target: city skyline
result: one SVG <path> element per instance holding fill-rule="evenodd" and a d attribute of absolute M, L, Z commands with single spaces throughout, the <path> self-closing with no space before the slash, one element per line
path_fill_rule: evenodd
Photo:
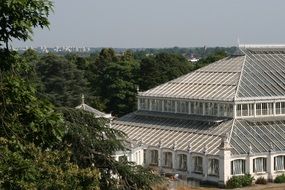
<path fill-rule="evenodd" d="M 205 0 L 200 1 L 188 0 L 173 1 L 169 0 L 162 0 L 152 1 L 148 0 L 142 1 L 124 0 L 120 1 L 108 0 L 104 1 L 100 0 L 85 0 L 81 1 L 71 0 L 54 0 L 54 12 L 50 16 L 50 30 L 46 29 L 42 30 L 38 29 L 34 32 L 33 41 L 22 42 L 14 41 L 12 47 L 20 47 L 31 46 L 35 47 L 42 46 L 52 47 L 59 46 L 98 47 L 131 48 L 153 48 L 182 47 L 200 47 L 205 45 L 210 47 L 221 46 L 236 46 L 239 38 L 240 43 L 259 43 L 263 44 L 270 43 L 285 43 L 284 33 L 285 27 L 280 24 L 285 16 L 283 9 L 285 2 L 281 0 L 277 0 L 273 2 L 262 0 L 257 0 L 247 1 L 243 0 L 237 1 L 219 0 L 215 1 Z"/>

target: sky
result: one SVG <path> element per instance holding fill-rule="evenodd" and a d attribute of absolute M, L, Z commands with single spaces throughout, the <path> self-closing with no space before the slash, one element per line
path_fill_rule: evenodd
<path fill-rule="evenodd" d="M 200 47 L 205 45 L 209 47 L 222 46 L 236 46 L 238 42 L 250 44 L 285 44 L 285 0 L 54 0 L 54 12 L 49 17 L 51 24 L 49 29 L 39 30 L 37 28 L 34 32 L 33 41 L 22 42 L 14 41 L 13 46 L 18 47 L 31 46 L 35 47 L 40 46 L 45 46 L 49 47 L 60 46 L 110 47 L 117 48 L 150 48 L 181 47 Z"/>

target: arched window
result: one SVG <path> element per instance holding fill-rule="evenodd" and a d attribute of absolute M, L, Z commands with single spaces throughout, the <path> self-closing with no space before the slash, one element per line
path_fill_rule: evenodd
<path fill-rule="evenodd" d="M 181 170 L 187 170 L 187 155 L 185 154 L 178 154 L 178 169 Z"/>
<path fill-rule="evenodd" d="M 172 168 L 172 152 L 163 152 L 163 166 L 165 167 Z"/>
<path fill-rule="evenodd" d="M 198 173 L 203 173 L 203 158 L 199 156 L 194 156 L 193 159 L 193 172 Z"/>
<path fill-rule="evenodd" d="M 208 164 L 208 174 L 214 176 L 219 176 L 219 160 L 217 159 L 209 159 Z"/>
<path fill-rule="evenodd" d="M 150 165 L 158 165 L 158 150 L 150 150 Z"/>
<path fill-rule="evenodd" d="M 233 175 L 244 174 L 245 172 L 245 160 L 241 159 L 236 159 L 238 160 L 233 160 L 231 163 L 231 174 Z"/>
<path fill-rule="evenodd" d="M 274 157 L 274 170 L 278 171 L 279 170 L 285 170 L 285 156 L 283 155 L 279 156 Z"/>
<path fill-rule="evenodd" d="M 259 172 L 263 172 L 267 171 L 267 163 L 266 165 L 267 159 L 263 157 L 260 157 L 258 158 L 253 159 L 253 171 L 254 173 Z"/>

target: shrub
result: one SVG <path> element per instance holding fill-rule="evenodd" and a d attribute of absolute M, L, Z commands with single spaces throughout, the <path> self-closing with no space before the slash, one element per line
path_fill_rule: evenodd
<path fill-rule="evenodd" d="M 275 183 L 285 183 L 285 176 L 283 173 L 282 175 L 278 175 L 274 180 Z"/>
<path fill-rule="evenodd" d="M 256 179 L 255 183 L 258 184 L 267 184 L 267 181 L 264 177 L 260 177 Z"/>
<path fill-rule="evenodd" d="M 229 179 L 226 184 L 226 188 L 230 189 L 235 188 L 239 188 L 247 186 L 250 186 L 252 184 L 253 178 L 250 174 L 246 174 L 242 176 L 234 176 Z"/>

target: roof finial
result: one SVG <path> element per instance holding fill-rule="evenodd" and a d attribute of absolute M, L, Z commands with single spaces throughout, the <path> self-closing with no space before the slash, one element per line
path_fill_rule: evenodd
<path fill-rule="evenodd" d="M 240 39 L 238 35 L 237 40 L 238 48 L 240 45 Z"/>
<path fill-rule="evenodd" d="M 84 94 L 83 93 L 81 97 L 82 103 L 80 104 L 84 104 L 84 100 L 85 100 Z"/>

